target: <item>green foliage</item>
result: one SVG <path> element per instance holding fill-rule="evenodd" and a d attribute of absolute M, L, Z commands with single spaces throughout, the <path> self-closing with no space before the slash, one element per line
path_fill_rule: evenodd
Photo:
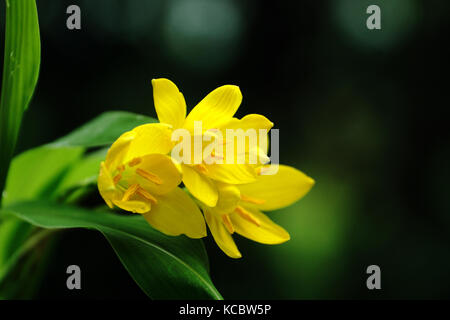
<path fill-rule="evenodd" d="M 16 202 L 41 198 L 50 198 L 54 193 L 56 188 L 61 180 L 69 170 L 70 166 L 74 164 L 82 156 L 84 149 L 81 147 L 65 147 L 57 148 L 45 145 L 27 151 L 15 157 L 12 162 L 7 181 L 7 185 L 4 197 L 4 204 L 7 205 Z"/>
<path fill-rule="evenodd" d="M 47 199 L 55 197 L 57 187 L 70 168 L 82 155 L 84 149 L 80 147 L 65 147 L 57 148 L 45 145 L 24 152 L 13 159 L 8 176 L 6 189 L 4 193 L 3 202 L 5 206 L 22 201 L 42 198 Z M 35 256 L 25 257 L 17 252 L 22 252 L 30 237 L 36 229 L 29 223 L 13 217 L 7 217 L 0 225 L 0 274 L 7 275 L 7 269 L 18 264 L 20 259 L 22 272 L 17 272 L 12 279 L 6 279 L 13 284 L 12 286 L 22 290 L 12 290 L 10 285 L 0 286 L 0 295 L 11 298 L 24 297 L 23 293 L 27 286 L 31 286 L 31 281 L 38 283 L 39 278 L 34 280 L 26 276 L 25 266 L 30 264 L 30 268 L 43 264 L 43 257 L 39 262 Z M 48 254 L 48 249 L 41 247 L 40 251 Z"/>
<path fill-rule="evenodd" d="M 169 237 L 155 230 L 140 216 L 118 215 L 114 213 L 91 210 L 74 206 L 65 205 L 58 202 L 70 192 L 96 184 L 100 163 L 105 157 L 107 148 L 89 151 L 88 147 L 109 146 L 124 132 L 142 124 L 156 121 L 151 118 L 130 113 L 118 111 L 105 113 L 87 123 L 66 136 L 52 143 L 29 150 L 14 158 L 10 171 L 4 201 L 6 206 L 3 211 L 11 225 L 6 225 L 4 231 L 5 244 L 0 244 L 0 252 L 5 252 L 0 269 L 0 295 L 18 294 L 2 291 L 2 281 L 8 281 L 11 273 L 28 252 L 29 242 L 38 239 L 49 230 L 72 228 L 86 228 L 100 231 L 108 240 L 126 269 L 146 294 L 155 299 L 218 299 L 222 298 L 210 280 L 208 273 L 208 260 L 202 240 L 193 240 L 183 236 L 177 237 Z M 37 231 L 28 238 L 31 224 Z M 22 233 L 13 233 L 8 230 L 22 230 Z M 0 240 L 3 232 L 0 228 Z M 8 248 L 7 242 L 13 246 Z"/>
<path fill-rule="evenodd" d="M 6 1 L 6 27 L 4 65 L 0 106 L 0 199 L 5 205 L 0 214 L 0 298 L 30 297 L 42 276 L 42 271 L 51 247 L 45 243 L 52 242 L 53 229 L 84 228 L 99 230 L 108 240 L 126 269 L 146 294 L 153 298 L 222 299 L 208 276 L 208 260 L 202 241 L 189 239 L 185 237 L 169 237 L 151 228 L 142 216 L 123 216 L 108 212 L 101 212 L 57 203 L 61 196 L 66 196 L 68 191 L 80 189 L 96 182 L 100 163 L 105 155 L 105 150 L 86 154 L 88 148 L 109 146 L 124 132 L 146 123 L 157 122 L 153 118 L 126 112 L 106 112 L 64 137 L 52 143 L 25 152 L 14 159 L 8 173 L 23 115 L 32 97 L 38 78 L 40 62 L 40 34 L 35 0 Z M 28 202 L 35 199 L 44 202 Z M 5 182 L 7 190 L 3 193 Z"/>
<path fill-rule="evenodd" d="M 23 115 L 32 97 L 38 78 L 40 62 L 40 40 L 38 18 L 35 0 L 28 0 L 14 1 L 6 0 L 6 18 L 4 64 L 0 102 L 0 195 L 3 190 L 9 165 L 13 154 Z"/>
<path fill-rule="evenodd" d="M 112 111 L 110 112 L 105 112 L 69 134 L 55 141 L 52 145 L 59 146 L 81 146 L 88 147 L 107 146 L 111 144 L 123 133 L 132 129 L 137 126 L 149 123 L 157 122 L 154 118 L 123 111 Z"/>
<path fill-rule="evenodd" d="M 220 295 L 214 287 L 208 275 L 208 259 L 201 240 L 193 240 L 183 236 L 175 237 L 169 237 L 151 228 L 142 216 L 135 215 L 131 216 L 118 215 L 106 212 L 92 211 L 76 207 L 36 202 L 17 204 L 7 208 L 5 211 L 34 225 L 44 228 L 85 228 L 98 230 L 106 237 L 116 252 L 126 269 L 146 294 L 153 298 L 160 299 L 221 299 Z"/>
<path fill-rule="evenodd" d="M 105 160 L 107 149 L 105 148 L 88 154 L 84 157 L 78 161 L 72 166 L 70 168 L 64 176 L 54 192 L 58 196 L 66 194 L 68 190 L 69 191 L 87 187 L 91 185 L 95 185 L 97 182 L 98 175 L 101 161 Z"/>
<path fill-rule="evenodd" d="M 104 113 L 52 143 L 29 150 L 15 157 L 11 165 L 4 198 L 5 205 L 20 201 L 44 198 L 42 199 L 54 198 L 70 188 L 80 187 L 96 183 L 100 163 L 105 157 L 107 149 L 103 149 L 89 153 L 82 157 L 87 147 L 110 146 L 122 133 L 142 124 L 156 122 L 154 118 L 123 111 L 113 111 Z"/>
<path fill-rule="evenodd" d="M 23 115 L 31 100 L 38 79 L 41 52 L 40 45 L 39 25 L 36 4 L 34 0 L 13 1 L 6 0 L 6 19 L 4 61 L 0 102 L 0 206 L 1 204 L 8 171 L 18 136 Z M 32 226 L 16 219 L 8 219 L 0 224 L 0 271 L 21 244 L 25 241 L 32 231 Z M 28 178 L 21 183 L 31 183 Z"/>
<path fill-rule="evenodd" d="M 32 229 L 31 225 L 23 222 L 14 218 L 8 218 L 0 224 L 0 271 L 8 262 L 8 261 L 13 254 L 28 237 L 31 233 Z"/>

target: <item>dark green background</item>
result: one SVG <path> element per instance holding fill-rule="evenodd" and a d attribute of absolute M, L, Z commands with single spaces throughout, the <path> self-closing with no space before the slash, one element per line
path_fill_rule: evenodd
<path fill-rule="evenodd" d="M 448 39 L 450 2 L 442 0 L 345 0 L 323 1 L 125 0 L 48 1 L 38 0 L 42 43 L 42 60 L 40 78 L 33 101 L 24 119 L 18 152 L 53 140 L 106 110 L 125 110 L 155 116 L 152 97 L 151 78 L 166 77 L 173 80 L 184 94 L 190 109 L 210 91 L 223 84 L 238 84 L 245 96 L 237 116 L 258 112 L 272 120 L 280 131 L 280 162 L 298 167 L 316 180 L 316 185 L 305 198 L 293 206 L 269 215 L 290 232 L 292 240 L 284 244 L 275 246 L 261 245 L 236 236 L 243 258 L 237 261 L 226 257 L 209 237 L 205 242 L 209 253 L 212 279 L 223 296 L 229 299 L 252 298 L 283 299 L 316 298 L 450 298 L 450 207 L 448 198 L 450 175 L 448 160 L 450 153 L 448 119 L 444 113 L 448 103 Z M 102 236 L 93 232 L 73 230 L 58 238 L 58 247 L 38 296 L 44 298 L 145 298 L 123 268 Z M 82 272 L 82 291 L 67 291 L 65 269 L 70 264 L 80 265 Z M 380 5 L 382 13 L 382 30 L 370 31 L 365 27 L 366 7 L 371 4 Z M 380 265 L 382 274 L 382 291 L 369 291 L 366 287 L 366 267 L 372 264 Z M 70 31 L 66 28 L 66 7 L 78 3 L 82 13 L 82 30 Z M 2 30 L 0 38 L 3 53 L 4 4 L 2 0 L 0 19 Z"/>

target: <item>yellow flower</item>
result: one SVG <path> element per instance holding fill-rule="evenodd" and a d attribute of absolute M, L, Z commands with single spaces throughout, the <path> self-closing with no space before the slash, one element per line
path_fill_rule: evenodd
<path fill-rule="evenodd" d="M 201 121 L 202 127 L 202 136 L 209 133 L 214 135 L 213 130 L 221 130 L 239 128 L 245 130 L 250 129 L 261 129 L 270 130 L 274 124 L 262 115 L 253 114 L 239 119 L 233 117 L 243 99 L 239 87 L 232 85 L 221 86 L 210 93 L 199 103 L 194 107 L 186 118 L 186 103 L 182 94 L 174 83 L 167 79 L 152 79 L 155 108 L 160 122 L 171 125 L 172 129 L 185 129 L 194 135 L 194 121 Z M 202 161 L 198 164 L 180 164 L 179 168 L 182 172 L 183 182 L 192 195 L 208 206 L 213 207 L 217 204 L 219 193 L 215 181 L 230 184 L 241 184 L 253 182 L 256 178 L 254 166 L 245 163 L 241 164 L 235 163 L 231 164 L 227 163 L 223 164 L 215 163 L 208 164 Z M 260 150 L 254 151 L 260 154 Z"/>
<path fill-rule="evenodd" d="M 265 170 L 265 166 L 258 168 L 258 177 L 255 182 L 243 185 L 236 185 L 218 184 L 219 194 L 219 200 L 215 207 L 203 207 L 205 218 L 212 234 L 219 247 L 229 256 L 233 258 L 240 258 L 241 255 L 231 235 L 235 232 L 252 240 L 265 244 L 277 244 L 282 243 L 290 239 L 288 232 L 268 218 L 261 210 L 268 211 L 279 209 L 292 204 L 304 196 L 314 185 L 314 180 L 295 168 L 279 164 L 279 171 L 274 175 L 261 175 L 262 170 Z"/>
<path fill-rule="evenodd" d="M 177 187 L 181 182 L 181 174 L 167 154 L 172 147 L 171 132 L 167 125 L 159 124 L 145 124 L 121 135 L 113 144 L 107 154 L 105 161 L 101 165 L 98 181 L 98 188 L 101 195 L 109 207 L 113 209 L 114 205 L 122 209 L 136 213 L 142 214 L 151 226 L 168 235 L 176 235 L 185 234 L 192 238 L 200 238 L 206 236 L 206 226 L 202 215 L 198 207 L 184 191 Z"/>

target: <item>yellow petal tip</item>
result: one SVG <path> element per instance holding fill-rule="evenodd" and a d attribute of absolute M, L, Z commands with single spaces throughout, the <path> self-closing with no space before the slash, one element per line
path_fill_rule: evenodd
<path fill-rule="evenodd" d="M 308 176 L 307 179 L 308 177 L 308 182 L 311 186 L 311 187 L 315 185 L 316 181 L 312 178 Z"/>
<path fill-rule="evenodd" d="M 218 88 L 226 88 L 232 90 L 241 97 L 242 97 L 242 94 L 239 86 L 235 85 L 227 84 L 229 85 L 224 85 L 221 87 Z"/>
<path fill-rule="evenodd" d="M 234 251 L 231 252 L 227 250 L 225 251 L 223 250 L 224 253 L 229 257 L 234 259 L 238 259 L 242 258 L 242 254 L 238 250 Z"/>
<path fill-rule="evenodd" d="M 284 229 L 284 233 L 286 233 L 281 236 L 280 237 L 280 241 L 277 243 L 280 244 L 284 243 L 290 240 L 291 238 L 289 233 L 285 230 Z"/>

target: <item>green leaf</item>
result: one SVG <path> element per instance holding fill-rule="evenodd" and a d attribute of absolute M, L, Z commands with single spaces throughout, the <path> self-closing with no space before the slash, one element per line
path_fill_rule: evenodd
<path fill-rule="evenodd" d="M 107 149 L 103 149 L 89 154 L 82 159 L 83 147 L 108 146 L 114 142 L 122 133 L 142 124 L 155 122 L 155 119 L 141 115 L 121 111 L 105 112 L 67 135 L 49 144 L 29 150 L 14 158 L 10 173 L 7 182 L 7 189 L 4 196 L 5 205 L 14 202 L 34 199 L 38 196 L 42 197 L 59 194 L 70 188 L 81 187 L 95 183 L 98 175 L 99 163 L 105 158 Z M 42 193 L 44 186 L 50 192 Z M 60 183 L 55 186 L 55 182 Z"/>
<path fill-rule="evenodd" d="M 85 228 L 98 230 L 108 239 L 122 263 L 136 282 L 149 297 L 156 299 L 223 299 L 212 283 L 208 273 L 208 259 L 202 241 L 190 239 L 184 236 L 174 237 L 167 236 L 151 228 L 142 216 L 138 215 L 129 216 L 119 215 L 107 212 L 92 211 L 71 206 L 59 206 L 55 204 L 33 202 L 29 203 L 19 203 L 3 210 L 34 225 L 44 228 Z"/>
<path fill-rule="evenodd" d="M 7 181 L 7 185 L 4 196 L 4 204 L 8 205 L 15 202 L 31 200 L 38 198 L 50 198 L 55 192 L 60 181 L 71 165 L 80 159 L 84 149 L 80 147 L 65 147 L 57 148 L 47 145 L 46 145 L 24 152 L 13 159 Z"/>
<path fill-rule="evenodd" d="M 80 147 L 68 147 L 56 148 L 49 146 L 42 146 L 37 148 L 26 151 L 13 159 L 9 172 L 3 200 L 4 205 L 9 205 L 16 202 L 41 198 L 51 198 L 55 193 L 60 181 L 68 170 L 81 156 L 84 149 Z M 21 220 L 12 217 L 8 219 L 4 219 L 0 225 L 0 271 L 26 241 L 28 237 L 33 230 L 33 226 Z"/>
<path fill-rule="evenodd" d="M 109 146 L 122 134 L 140 125 L 158 122 L 154 118 L 123 111 L 111 111 L 104 113 L 93 119 L 74 131 L 50 144 L 51 146 L 56 148 L 70 146 L 97 147 L 102 146 Z M 108 149 L 102 149 L 89 154 L 75 165 L 71 167 L 57 189 L 55 193 L 67 195 L 63 192 L 77 188 L 82 188 L 96 183 L 98 175 L 100 162 L 104 160 Z"/>
<path fill-rule="evenodd" d="M 88 154 L 69 168 L 69 169 L 62 179 L 60 183 L 55 191 L 55 194 L 62 194 L 66 191 L 76 188 L 80 188 L 95 184 L 97 183 L 98 175 L 100 168 L 100 163 L 105 159 L 106 155 L 108 149 L 102 149 Z"/>
<path fill-rule="evenodd" d="M 137 126 L 149 123 L 157 122 L 157 120 L 153 118 L 124 111 L 110 111 L 102 114 L 65 136 L 55 141 L 52 145 L 57 146 L 75 146 L 94 147 L 111 145 L 121 134 L 132 129 Z"/>
<path fill-rule="evenodd" d="M 17 219 L 10 217 L 12 218 L 6 219 L 0 225 L 0 271 L 9 259 L 21 244 L 26 241 L 26 240 L 31 233 L 33 227 L 29 224 Z"/>
<path fill-rule="evenodd" d="M 0 268 L 0 292 L 5 293 L 4 286 L 5 280 L 8 281 L 8 277 L 13 271 L 17 271 L 14 268 L 18 263 L 21 260 L 26 257 L 27 254 L 32 253 L 38 249 L 38 245 L 54 231 L 50 229 L 42 229 L 32 235 L 17 248 Z M 17 219 L 17 221 L 24 223 L 24 222 Z M 22 273 L 20 269 L 19 267 L 19 273 Z"/>
<path fill-rule="evenodd" d="M 37 11 L 35 0 L 28 0 L 14 1 L 6 0 L 6 17 L 5 40 L 4 63 L 0 104 L 0 196 L 3 190 L 9 165 L 14 151 L 23 115 L 32 97 L 38 78 L 40 62 L 40 42 L 39 27 Z"/>
<path fill-rule="evenodd" d="M 2 282 L 0 279 L 0 300 L 11 300 L 24 299 L 28 300 L 34 298 L 39 288 L 45 280 L 48 268 L 51 261 L 51 257 L 55 251 L 56 244 L 59 239 L 59 234 L 49 233 L 45 234 L 46 229 L 43 229 L 31 236 L 30 240 L 39 235 L 38 243 L 33 244 L 29 242 L 31 245 L 27 250 L 23 250 L 24 246 L 19 249 L 20 257 L 13 262 L 12 267 L 17 265 L 21 267 L 10 269 L 6 277 Z M 0 275 L 4 270 L 7 271 L 8 267 L 6 264 L 5 269 L 0 270 Z M 20 220 L 24 224 L 30 225 Z"/>

